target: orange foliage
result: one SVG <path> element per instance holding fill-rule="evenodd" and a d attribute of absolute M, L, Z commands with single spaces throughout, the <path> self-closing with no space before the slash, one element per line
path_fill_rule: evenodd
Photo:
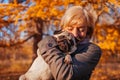
<path fill-rule="evenodd" d="M 118 14 L 116 10 L 117 10 L 117 7 L 119 7 L 120 1 L 116 0 L 83 0 L 33 0 L 34 5 L 30 6 L 26 6 L 21 4 L 17 4 L 16 0 L 14 0 L 14 4 L 10 3 L 11 4 L 0 4 L 1 8 L 0 6 L 0 23 L 1 21 L 0 27 L 3 26 L 3 27 L 7 24 L 12 22 L 13 23 L 16 25 L 19 23 L 19 19 L 26 22 L 25 23 L 20 25 L 19 30 L 20 31 L 21 31 L 25 30 L 28 26 L 27 22 L 26 21 L 30 20 L 34 18 L 39 18 L 43 20 L 41 21 L 46 21 L 50 22 L 51 20 L 55 21 L 50 24 L 54 24 L 55 26 L 59 26 L 59 22 L 62 16 L 65 11 L 69 6 L 70 4 L 73 5 L 80 5 L 85 7 L 89 5 L 89 4 L 93 7 L 97 14 L 98 18 L 100 17 L 103 12 L 105 12 L 109 14 L 110 10 L 111 9 L 115 11 L 116 15 L 113 16 L 113 17 L 116 23 Z M 119 49 L 120 51 L 119 45 L 120 47 L 120 41 L 119 37 L 120 30 L 114 27 L 117 27 L 113 25 L 112 24 L 111 28 L 108 28 L 107 25 L 101 25 L 101 27 L 98 27 L 97 25 L 95 33 L 98 33 L 93 36 L 96 36 L 98 41 L 97 43 L 104 49 L 110 49 L 114 51 L 115 49 Z M 2 18 L 5 16 L 9 16 L 7 22 Z M 99 20 L 97 20 L 96 24 L 100 23 L 99 22 Z M 27 2 L 26 4 L 30 2 L 30 0 L 27 0 Z M 22 12 L 22 11 L 26 9 L 27 10 L 23 13 Z M 116 47 L 117 45 L 117 48 L 114 47 Z M 23 14 L 19 14 L 21 13 Z M 45 24 L 47 24 L 46 22 Z"/>
<path fill-rule="evenodd" d="M 111 26 L 103 25 L 104 26 L 99 27 L 101 26 L 96 26 L 96 32 L 94 33 L 98 33 L 96 35 L 98 42 L 97 42 L 100 47 L 105 50 L 112 50 L 114 52 L 116 50 L 120 50 L 120 49 L 118 49 L 120 45 L 120 41 L 119 37 L 120 37 L 119 33 L 119 29 L 114 27 L 115 26 Z"/>

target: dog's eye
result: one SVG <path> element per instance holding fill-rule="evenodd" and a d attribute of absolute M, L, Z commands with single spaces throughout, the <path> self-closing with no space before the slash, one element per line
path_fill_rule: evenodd
<path fill-rule="evenodd" d="M 63 35 L 57 37 L 60 39 L 60 40 L 65 38 L 65 36 Z"/>

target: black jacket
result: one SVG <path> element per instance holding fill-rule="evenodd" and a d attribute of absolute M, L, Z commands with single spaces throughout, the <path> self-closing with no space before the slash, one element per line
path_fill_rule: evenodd
<path fill-rule="evenodd" d="M 77 50 L 73 53 L 71 55 L 73 63 L 71 64 L 66 64 L 64 61 L 64 57 L 65 57 L 61 51 L 57 48 L 57 43 L 53 37 L 49 36 L 45 38 L 38 43 L 39 50 L 41 54 L 44 59 L 48 64 L 50 67 L 52 74 L 53 75 L 55 80 L 89 80 L 90 78 L 90 76 L 92 72 L 97 64 L 101 56 L 101 49 L 96 45 L 92 43 L 78 44 L 77 46 Z"/>

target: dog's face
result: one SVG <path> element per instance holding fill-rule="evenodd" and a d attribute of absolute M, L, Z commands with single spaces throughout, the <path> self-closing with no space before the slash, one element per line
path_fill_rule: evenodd
<path fill-rule="evenodd" d="M 54 36 L 56 39 L 58 43 L 62 41 L 66 41 L 62 43 L 64 44 L 62 45 L 66 45 L 65 46 L 64 50 L 68 50 L 68 51 L 70 54 L 74 52 L 77 48 L 76 49 L 76 44 L 75 37 L 70 33 L 66 31 L 64 31 L 58 34 L 55 34 Z M 68 46 L 66 43 L 66 42 L 70 44 Z M 61 46 L 61 48 L 62 48 L 62 47 Z"/>

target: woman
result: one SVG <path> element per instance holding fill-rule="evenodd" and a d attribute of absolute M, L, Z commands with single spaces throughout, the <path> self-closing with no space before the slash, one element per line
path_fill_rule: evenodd
<path fill-rule="evenodd" d="M 92 72 L 99 61 L 99 60 L 101 56 L 101 49 L 96 45 L 90 42 L 89 41 L 92 35 L 94 28 L 94 21 L 92 15 L 86 10 L 80 6 L 74 6 L 70 8 L 69 8 L 64 15 L 61 21 L 61 23 L 62 31 L 66 31 L 70 33 L 75 37 L 77 45 L 77 50 L 70 55 L 72 59 L 72 63 L 71 64 L 67 64 L 64 62 L 65 56 L 61 50 L 57 47 L 57 41 L 51 36 L 47 37 L 40 41 L 38 45 L 39 49 L 41 55 L 45 61 L 49 66 L 53 76 L 55 80 L 89 80 Z"/>

